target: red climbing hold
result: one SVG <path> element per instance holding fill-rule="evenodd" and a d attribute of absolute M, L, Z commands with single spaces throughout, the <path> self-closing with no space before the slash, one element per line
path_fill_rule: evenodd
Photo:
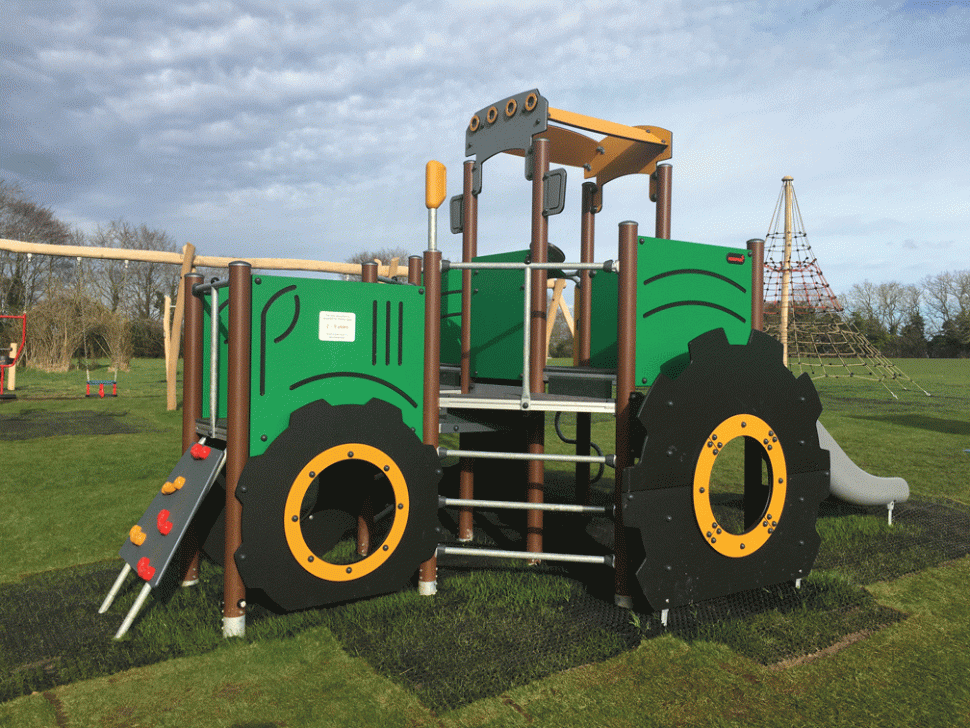
<path fill-rule="evenodd" d="M 196 443 L 190 448 L 190 452 L 193 458 L 197 460 L 203 460 L 207 458 L 211 451 L 210 447 Z"/>
<path fill-rule="evenodd" d="M 168 520 L 170 513 L 168 509 L 163 509 L 158 513 L 157 520 L 157 525 L 159 532 L 163 535 L 168 535 L 171 531 L 173 527 L 172 522 Z"/>
<path fill-rule="evenodd" d="M 150 559 L 147 557 L 142 557 L 137 564 L 137 573 L 139 577 L 146 581 L 150 581 L 155 573 L 155 568 L 150 565 Z"/>

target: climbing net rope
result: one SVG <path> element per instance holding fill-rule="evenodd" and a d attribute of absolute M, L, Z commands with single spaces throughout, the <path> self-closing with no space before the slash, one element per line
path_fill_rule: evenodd
<path fill-rule="evenodd" d="M 799 207 L 792 187 L 791 194 L 792 203 L 790 224 L 791 246 L 788 268 L 787 339 L 790 368 L 797 373 L 808 372 L 811 377 L 856 377 L 879 382 L 895 397 L 892 384 L 906 391 L 912 388 L 930 395 L 897 366 L 883 355 L 847 320 L 842 306 L 828 284 L 808 241 Z M 785 286 L 785 185 L 792 185 L 791 178 L 786 178 L 774 210 L 766 239 L 764 302 L 764 331 L 781 340 L 783 293 Z"/>

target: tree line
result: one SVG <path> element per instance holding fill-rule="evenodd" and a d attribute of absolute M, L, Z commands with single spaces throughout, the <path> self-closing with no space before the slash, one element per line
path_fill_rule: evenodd
<path fill-rule="evenodd" d="M 867 280 L 853 285 L 843 302 L 848 319 L 886 357 L 964 358 L 970 356 L 970 270 L 944 272 L 927 276 L 917 285 L 904 285 L 897 282 L 873 283 Z"/>
<path fill-rule="evenodd" d="M 0 251 L 0 314 L 28 314 L 29 328 L 27 352 L 30 364 L 50 370 L 63 370 L 88 360 L 110 357 L 111 365 L 126 368 L 132 357 L 163 357 L 164 350 L 162 319 L 165 295 L 175 298 L 180 270 L 175 266 L 160 263 L 37 256 Z M 917 285 L 863 282 L 854 284 L 842 300 L 845 317 L 887 357 L 970 357 L 970 269 L 927 276 Z M 0 237 L 28 242 L 176 252 L 176 241 L 166 232 L 120 219 L 99 226 L 92 232 L 84 232 L 57 219 L 52 210 L 31 200 L 20 187 L 0 179 Z M 347 262 L 400 258 L 402 275 L 406 274 L 407 250 L 398 248 L 359 253 Z M 550 354 L 569 357 L 572 339 L 561 321 L 557 321 Z M 15 323 L 0 321 L 0 347 L 19 336 Z"/>
<path fill-rule="evenodd" d="M 178 284 L 179 268 L 160 263 L 18 254 L 0 250 L 0 313 L 11 315 L 28 314 L 28 338 L 24 353 L 28 364 L 52 371 L 61 371 L 96 359 L 109 358 L 112 367 L 127 368 L 132 357 L 160 357 L 164 355 L 163 320 L 165 295 L 174 297 Z M 94 232 L 86 233 L 57 219 L 50 208 L 34 203 L 19 186 L 0 180 L 0 238 L 36 243 L 176 252 L 176 243 L 168 233 L 121 219 L 97 227 Z M 5 323 L 0 331 L 0 347 L 19 337 L 18 323 L 2 319 Z"/>

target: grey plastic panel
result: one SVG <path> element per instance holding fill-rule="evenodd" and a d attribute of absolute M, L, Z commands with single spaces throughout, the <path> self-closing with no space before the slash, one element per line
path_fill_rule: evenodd
<path fill-rule="evenodd" d="M 565 168 L 558 168 L 547 173 L 544 180 L 544 208 L 543 213 L 547 216 L 557 215 L 563 211 L 565 203 L 567 172 Z"/>
<path fill-rule="evenodd" d="M 462 193 L 451 198 L 449 203 L 450 217 L 450 229 L 453 234 L 461 234 L 463 230 L 464 198 Z"/>
<path fill-rule="evenodd" d="M 466 156 L 475 156 L 475 163 L 473 173 L 473 192 L 476 196 L 481 190 L 481 167 L 486 160 L 498 153 L 513 150 L 527 151 L 531 147 L 533 134 L 545 132 L 548 127 L 548 101 L 535 88 L 496 102 L 476 112 L 473 119 L 477 119 L 477 126 L 473 132 L 471 123 L 466 132 Z M 527 101 L 534 94 L 537 101 L 531 110 L 527 110 Z M 507 113 L 514 106 L 513 114 Z"/>

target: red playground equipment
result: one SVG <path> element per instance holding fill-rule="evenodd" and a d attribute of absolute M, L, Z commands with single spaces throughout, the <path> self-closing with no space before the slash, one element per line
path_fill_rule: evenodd
<path fill-rule="evenodd" d="M 113 380 L 91 380 L 89 370 L 86 374 L 86 397 L 97 397 L 101 398 L 118 396 L 117 389 L 117 369 Z M 97 391 L 92 393 L 92 385 L 97 386 Z M 110 392 L 105 389 L 109 384 L 111 388 Z"/>

